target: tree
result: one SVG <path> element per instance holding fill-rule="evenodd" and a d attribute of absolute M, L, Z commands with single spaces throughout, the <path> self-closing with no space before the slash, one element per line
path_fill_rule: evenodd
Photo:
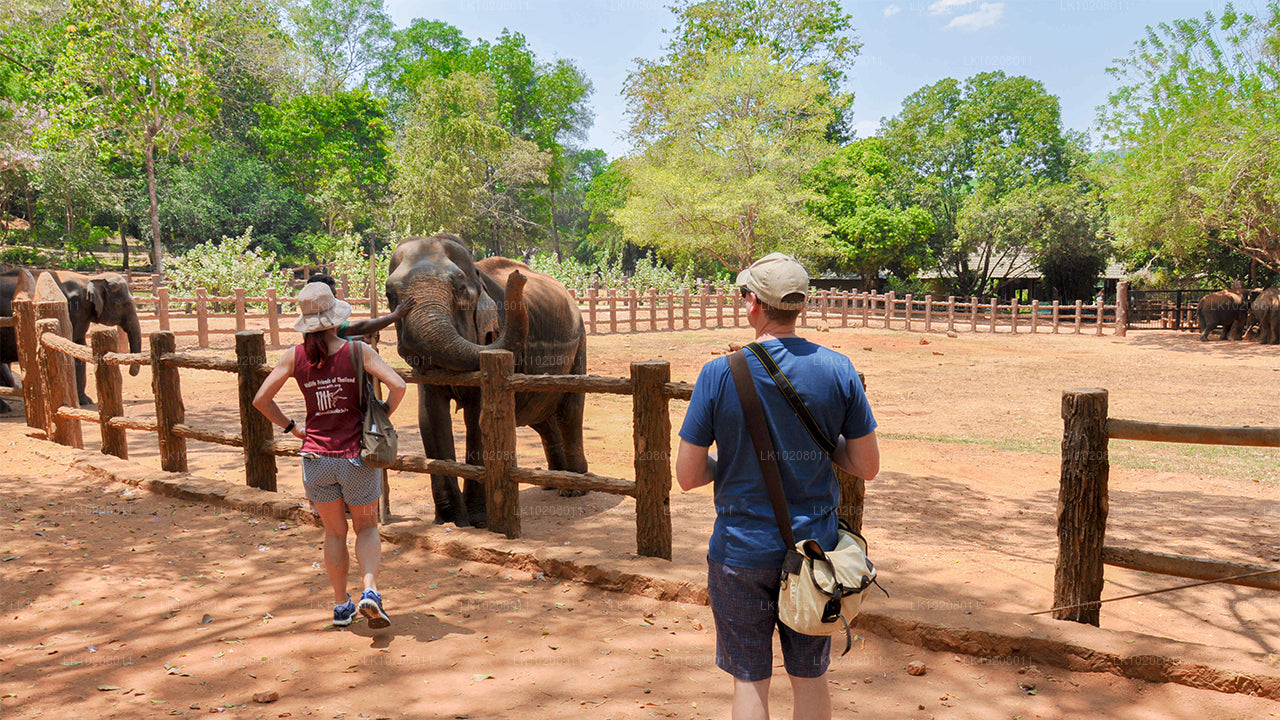
<path fill-rule="evenodd" d="M 840 35 L 850 21 L 836 3 L 805 0 L 724 0 L 704 3 L 680 2 L 675 8 L 678 25 L 666 54 L 657 61 L 640 61 L 626 82 L 631 137 L 641 154 L 627 165 L 631 197 L 613 216 L 629 242 L 657 247 L 669 258 L 713 259 L 729 269 L 739 269 L 763 252 L 784 247 L 802 255 L 819 233 L 816 222 L 802 211 L 812 194 L 800 184 L 802 176 L 835 148 L 826 139 L 832 121 L 850 99 L 832 88 L 858 47 Z"/>
<path fill-rule="evenodd" d="M 934 230 L 933 218 L 921 207 L 904 207 L 894 188 L 895 175 L 900 173 L 885 155 L 881 138 L 868 138 L 848 145 L 818 165 L 805 181 L 816 195 L 807 208 L 822 224 L 822 236 L 829 242 L 837 267 L 854 269 L 862 276 L 865 291 L 873 289 L 881 269 L 892 268 L 903 276 L 914 274 L 931 259 L 927 240 Z"/>
<path fill-rule="evenodd" d="M 1216 255 L 1204 246 L 1213 244 L 1248 258 L 1274 271 L 1280 269 L 1280 161 L 1275 151 L 1280 134 L 1280 4 L 1270 2 L 1263 17 L 1239 13 L 1228 3 L 1221 13 L 1150 27 L 1131 53 L 1109 70 L 1123 85 L 1112 93 L 1098 120 L 1106 138 L 1116 149 L 1108 191 L 1116 238 L 1128 254 L 1164 259 L 1165 266 L 1182 265 L 1182 273 L 1214 273 L 1223 266 L 1198 262 L 1173 262 L 1173 258 L 1210 260 Z"/>
<path fill-rule="evenodd" d="M 290 16 L 294 26 L 295 42 L 304 55 L 303 75 L 311 89 L 323 95 L 364 84 L 366 73 L 377 67 L 386 48 L 392 41 L 392 23 L 385 10 L 383 0 L 309 0 L 293 7 Z"/>
<path fill-rule="evenodd" d="M 902 112 L 886 122 L 881 134 L 889 157 L 909 169 L 908 182 L 913 200 L 933 215 L 936 230 L 930 241 L 944 275 L 951 278 L 959 292 L 967 294 L 985 290 L 983 274 L 970 265 L 974 254 L 989 257 L 997 248 L 980 246 L 992 240 L 977 234 L 960 235 L 961 212 L 975 195 L 969 214 L 973 217 L 1000 206 L 1005 195 L 1033 183 L 1067 181 L 1070 169 L 1068 142 L 1062 131 L 1057 97 L 1048 94 L 1039 81 L 993 72 L 975 75 L 962 83 L 949 78 L 917 91 L 904 100 Z"/>
<path fill-rule="evenodd" d="M 350 229 L 357 219 L 369 213 L 371 208 L 385 193 L 389 181 L 391 132 L 386 122 L 383 102 L 362 88 L 350 91 L 337 90 L 330 94 L 301 94 L 276 105 L 258 105 L 259 123 L 252 133 L 260 155 L 268 161 L 285 184 L 303 194 L 322 216 L 326 232 L 333 234 Z"/>
<path fill-rule="evenodd" d="M 217 96 L 197 56 L 195 45 L 209 30 L 210 16 L 198 0 L 71 0 L 65 19 L 66 45 L 57 62 L 56 81 L 60 86 L 61 103 L 54 121 L 64 137 L 99 129 L 121 155 L 142 158 L 146 176 L 153 268 L 163 273 L 163 245 L 161 240 L 156 179 L 156 156 L 178 146 L 192 146 L 203 139 L 206 128 L 217 110 Z"/>
<path fill-rule="evenodd" d="M 447 78 L 425 81 L 407 118 L 402 136 L 398 139 L 394 161 L 396 173 L 392 184 L 397 229 L 407 233 L 431 233 L 441 229 L 456 230 L 479 218 L 492 218 L 508 211 L 492 192 L 499 183 L 514 185 L 545 181 L 547 159 L 530 143 L 514 136 L 500 125 L 494 88 L 487 77 L 457 72 Z"/>
<path fill-rule="evenodd" d="M 370 83 L 375 92 L 388 101 L 388 115 L 397 127 L 404 119 L 404 110 L 412 101 L 422 83 L 449 77 L 457 72 L 477 72 L 477 61 L 472 58 L 473 46 L 457 28 L 441 21 L 415 18 L 408 27 L 393 32 L 389 44 L 382 50 L 378 65 L 369 75 Z"/>

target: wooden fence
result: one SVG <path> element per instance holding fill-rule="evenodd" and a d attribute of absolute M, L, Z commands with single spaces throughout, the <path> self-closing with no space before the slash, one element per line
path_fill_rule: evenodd
<path fill-rule="evenodd" d="M 831 329 L 857 327 L 929 332 L 1068 333 L 1102 335 L 1106 328 L 1119 335 L 1125 334 L 1124 301 L 1116 305 L 1075 303 L 1064 305 L 1058 302 L 1021 304 L 1016 300 L 1001 305 L 996 299 L 969 299 L 902 296 L 820 290 L 813 293 L 797 324 L 802 327 Z M 588 334 L 636 333 L 748 326 L 745 305 L 739 295 L 703 288 L 700 292 L 680 291 L 617 294 L 614 290 L 577 297 Z M 270 346 L 279 346 L 283 321 L 287 330 L 296 300 L 269 290 L 265 296 L 247 296 L 241 288 L 229 296 L 212 296 L 200 287 L 194 296 L 172 297 L 165 287 L 158 287 L 153 296 L 135 295 L 140 320 L 155 320 L 162 331 L 171 331 L 174 319 L 195 317 L 197 329 L 174 331 L 177 336 L 196 336 L 199 347 L 208 347 L 210 335 L 229 335 L 248 329 L 251 321 L 267 333 Z M 370 316 L 378 314 L 378 299 L 349 295 L 345 284 L 340 283 L 338 296 Z M 212 320 L 234 319 L 234 327 L 214 327 Z M 232 311 L 218 312 L 218 305 L 228 306 Z"/>
<path fill-rule="evenodd" d="M 1107 417 L 1108 393 L 1102 389 L 1070 389 L 1063 392 L 1062 409 L 1064 432 L 1058 515 L 1059 550 L 1055 570 L 1053 617 L 1098 626 L 1104 565 L 1200 580 L 1213 580 L 1280 591 L 1280 569 L 1202 559 L 1129 548 L 1105 545 L 1109 470 L 1108 441 L 1114 439 L 1280 448 L 1280 428 L 1217 427 L 1139 422 Z"/>
<path fill-rule="evenodd" d="M 521 535 L 518 484 L 612 493 L 636 499 L 637 552 L 641 555 L 671 559 L 671 425 L 669 401 L 690 399 L 692 385 L 671 382 L 668 362 L 632 362 L 630 378 L 565 375 L 528 375 L 514 373 L 514 356 L 508 351 L 482 351 L 479 372 L 430 371 L 423 374 L 400 373 L 412 384 L 479 386 L 482 396 L 482 466 L 401 454 L 391 469 L 416 473 L 435 473 L 483 482 L 490 529 L 513 538 Z M 297 439 L 276 439 L 273 426 L 250 403 L 269 371 L 264 332 L 252 329 L 236 332 L 236 359 L 176 352 L 174 332 L 152 332 L 147 353 L 117 353 L 117 328 L 94 330 L 90 348 L 70 342 L 65 298 L 51 276 L 43 273 L 33 292 L 19 292 L 14 299 L 14 327 L 33 329 L 22 333 L 18 343 L 28 351 L 24 385 L 39 393 L 39 402 L 27 403 L 28 424 L 45 429 L 46 436 L 68 446 L 83 447 L 80 422 L 92 422 L 100 427 L 102 452 L 126 459 L 128 455 L 127 430 L 156 433 L 162 470 L 187 472 L 186 442 L 192 440 L 243 448 L 246 485 L 275 492 L 278 455 L 295 455 L 301 448 Z M 633 399 L 634 481 L 592 474 L 527 468 L 516 465 L 515 393 L 520 392 L 580 392 L 630 395 Z M 226 372 L 236 376 L 241 425 L 237 434 L 187 423 L 179 373 L 183 368 Z M 123 407 L 121 365 L 149 364 L 155 407 L 154 417 L 125 417 Z M 80 359 L 93 367 L 98 399 L 97 412 L 78 408 L 72 359 Z M 860 528 L 864 482 L 841 473 L 842 499 L 840 513 Z M 384 521 L 389 514 L 388 492 L 383 494 L 381 512 Z"/>

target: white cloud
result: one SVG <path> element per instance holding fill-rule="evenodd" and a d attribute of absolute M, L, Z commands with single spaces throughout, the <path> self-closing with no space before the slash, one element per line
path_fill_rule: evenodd
<path fill-rule="evenodd" d="M 977 11 L 957 16 L 947 25 L 947 29 L 955 29 L 965 31 L 974 31 L 995 25 L 1003 18 L 1005 3 L 987 3 L 983 2 Z M 954 2 L 955 0 L 940 0 Z"/>
<path fill-rule="evenodd" d="M 928 11 L 930 15 L 938 15 L 949 14 L 959 9 L 976 1 L 977 0 L 937 0 L 928 7 Z"/>
<path fill-rule="evenodd" d="M 854 123 L 852 127 L 856 138 L 862 138 L 873 137 L 880 128 L 880 122 L 864 120 Z"/>
<path fill-rule="evenodd" d="M 902 8 L 898 5 L 894 4 L 891 4 L 884 8 L 883 14 L 885 18 L 891 17 L 902 12 Z"/>

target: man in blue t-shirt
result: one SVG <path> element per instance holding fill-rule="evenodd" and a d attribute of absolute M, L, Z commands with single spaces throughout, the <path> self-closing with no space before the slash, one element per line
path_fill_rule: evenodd
<path fill-rule="evenodd" d="M 825 676 L 830 659 L 830 637 L 804 636 L 777 622 L 777 600 L 785 548 L 725 356 L 706 363 L 698 377 L 683 426 L 676 465 L 677 480 L 684 491 L 713 483 L 716 517 L 708 554 L 708 586 L 717 634 L 716 664 L 735 678 L 731 716 L 736 720 L 767 718 L 774 626 L 779 628 L 784 661 L 794 694 L 794 718 L 831 718 L 831 700 Z M 747 303 L 747 317 L 757 340 L 776 362 L 828 438 L 838 438 L 836 451 L 829 457 L 812 438 L 763 365 L 751 352 L 746 354 L 774 447 L 796 539 L 816 538 L 826 550 L 835 548 L 840 491 L 831 461 L 858 477 L 870 480 L 879 472 L 879 452 L 875 434 L 876 424 L 855 369 L 847 357 L 796 336 L 794 326 L 808 294 L 808 274 L 790 255 L 771 253 L 738 274 L 737 283 Z"/>

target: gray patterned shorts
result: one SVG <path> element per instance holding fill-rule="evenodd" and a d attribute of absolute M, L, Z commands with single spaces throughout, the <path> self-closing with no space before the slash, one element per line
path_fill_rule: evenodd
<path fill-rule="evenodd" d="M 376 501 L 381 496 L 381 470 L 365 466 L 358 457 L 350 458 L 330 457 L 307 453 L 302 455 L 303 483 L 306 497 L 313 502 L 321 503 L 342 499 L 350 506 L 356 507 Z"/>

